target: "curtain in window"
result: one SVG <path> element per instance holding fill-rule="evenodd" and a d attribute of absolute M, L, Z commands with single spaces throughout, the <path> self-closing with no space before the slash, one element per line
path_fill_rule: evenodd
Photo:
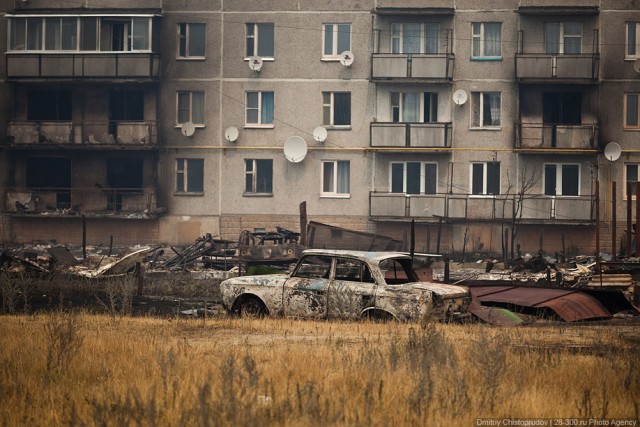
<path fill-rule="evenodd" d="M 544 38 L 545 53 L 550 54 L 558 54 L 560 50 L 560 23 L 544 23 Z"/>
<path fill-rule="evenodd" d="M 493 93 L 489 94 L 490 106 L 490 123 L 492 126 L 496 126 L 500 125 L 500 93 Z"/>
<path fill-rule="evenodd" d="M 425 33 L 426 37 L 425 52 L 427 54 L 437 54 L 439 50 L 439 24 L 435 23 L 426 23 L 426 29 Z"/>
<path fill-rule="evenodd" d="M 350 165 L 349 161 L 338 161 L 337 164 L 338 169 L 337 182 L 337 193 L 342 194 L 348 194 L 350 190 Z"/>
<path fill-rule="evenodd" d="M 484 56 L 495 57 L 501 56 L 501 23 L 484 23 L 485 49 Z"/>
<path fill-rule="evenodd" d="M 582 38 L 582 23 L 578 22 L 564 22 L 564 54 L 581 54 Z"/>
<path fill-rule="evenodd" d="M 272 124 L 274 116 L 274 92 L 262 92 L 261 120 L 261 124 Z"/>
<path fill-rule="evenodd" d="M 421 24 L 417 23 L 403 24 L 403 53 L 420 53 Z"/>
<path fill-rule="evenodd" d="M 149 50 L 149 32 L 150 18 L 133 18 L 133 27 L 132 34 L 133 32 L 132 50 Z"/>
<path fill-rule="evenodd" d="M 61 45 L 60 34 L 61 34 L 60 27 L 60 18 L 45 18 L 45 50 L 60 50 Z"/>
<path fill-rule="evenodd" d="M 204 115 L 204 92 L 192 92 L 192 122 L 198 124 L 205 124 Z"/>
<path fill-rule="evenodd" d="M 392 24 L 391 29 L 391 53 L 393 54 L 397 54 L 401 53 L 400 45 L 401 35 L 401 31 L 402 25 L 400 24 Z"/>
<path fill-rule="evenodd" d="M 403 122 L 419 122 L 420 104 L 420 94 L 416 93 L 403 93 Z"/>
<path fill-rule="evenodd" d="M 61 23 L 61 50 L 77 50 L 77 18 L 62 18 Z"/>
<path fill-rule="evenodd" d="M 178 94 L 178 123 L 187 123 L 190 119 L 190 114 L 189 116 L 190 108 L 190 96 L 188 92 L 182 92 Z"/>

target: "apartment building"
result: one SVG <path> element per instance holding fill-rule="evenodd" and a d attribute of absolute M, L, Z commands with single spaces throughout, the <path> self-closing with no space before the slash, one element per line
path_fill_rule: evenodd
<path fill-rule="evenodd" d="M 280 226 L 299 229 L 299 204 L 304 201 L 309 219 L 407 240 L 412 220 L 415 224 L 416 250 L 434 252 L 501 252 L 504 248 L 591 253 L 595 250 L 596 210 L 600 210 L 601 249 L 611 251 L 613 200 L 618 220 L 617 236 L 626 229 L 627 181 L 634 195 L 640 157 L 634 142 L 640 128 L 638 69 L 640 3 L 615 0 L 572 0 L 559 5 L 547 0 L 368 0 L 338 3 L 329 0 L 199 1 L 16 0 L 5 7 L 0 32 L 7 47 L 0 70 L 0 133 L 8 135 L 0 152 L 2 200 L 2 240 L 20 242 L 43 240 L 78 243 L 84 229 L 90 243 L 189 243 L 205 233 L 235 240 L 241 231 Z M 607 158 L 602 151 L 613 141 L 622 149 L 618 159 Z M 600 204 L 596 204 L 596 181 L 600 181 Z"/>

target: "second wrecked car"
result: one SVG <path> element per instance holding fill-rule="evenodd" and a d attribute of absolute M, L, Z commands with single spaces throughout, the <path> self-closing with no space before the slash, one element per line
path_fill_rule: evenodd
<path fill-rule="evenodd" d="M 329 318 L 352 319 L 364 318 L 408 320 L 419 320 L 426 317 L 442 320 L 450 320 L 463 316 L 470 301 L 470 294 L 467 287 L 421 282 L 412 265 L 412 258 L 407 254 L 396 252 L 371 252 L 311 249 L 304 252 L 291 274 L 268 275 L 239 277 L 226 280 L 220 285 L 224 306 L 228 311 L 246 316 L 277 315 L 316 319 Z"/>

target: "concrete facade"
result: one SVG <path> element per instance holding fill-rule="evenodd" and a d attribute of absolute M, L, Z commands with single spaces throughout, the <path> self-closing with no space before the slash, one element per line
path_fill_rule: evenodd
<path fill-rule="evenodd" d="M 626 229 L 626 197 L 623 188 L 640 163 L 637 141 L 639 126 L 629 122 L 628 104 L 640 90 L 636 56 L 627 52 L 629 23 L 640 22 L 640 1 L 576 0 L 561 3 L 544 0 L 364 0 L 356 2 L 325 0 L 218 1 L 152 0 L 129 2 L 15 0 L 0 5 L 0 44 L 9 50 L 0 59 L 0 133 L 8 136 L 0 152 L 3 221 L 0 225 L 3 241 L 70 240 L 85 214 L 95 232 L 87 238 L 101 244 L 111 227 L 128 242 L 186 244 L 207 233 L 233 241 L 241 231 L 280 226 L 299 231 L 299 203 L 306 201 L 308 219 L 406 240 L 411 221 L 416 221 L 416 247 L 431 252 L 499 253 L 518 244 L 522 251 L 594 253 L 596 244 L 596 181 L 600 182 L 600 248 L 611 253 L 612 201 L 616 200 L 617 236 Z M 19 49 L 11 42 L 12 28 L 21 18 L 76 17 L 101 16 L 100 27 L 128 31 L 148 18 L 150 44 L 144 49 L 122 51 L 114 45 L 99 52 Z M 33 108 L 38 90 L 72 94 L 71 112 L 58 120 L 38 117 Z M 307 153 L 302 161 L 289 162 L 283 152 L 287 139 L 297 136 L 306 140 Z M 247 46 L 254 42 L 258 53 L 265 43 L 273 51 L 263 56 L 260 71 L 250 70 Z M 204 54 L 192 55 L 181 53 L 204 24 Z M 52 159 L 51 173 L 70 177 L 52 179 L 52 189 L 42 183 L 46 175 L 32 170 L 45 162 L 33 158 Z M 344 45 L 339 28 L 348 28 L 348 46 L 354 61 L 347 67 L 339 61 Z M 611 141 L 619 144 L 623 153 L 613 163 L 602 152 Z M 337 42 L 324 54 L 328 27 Z M 187 113 L 195 126 L 189 133 L 179 117 Z M 316 127 L 326 128 L 326 141 L 314 140 Z M 134 105 L 141 113 L 120 113 L 121 105 Z M 237 140 L 224 138 L 228 128 L 238 129 Z M 99 59 L 104 76 L 91 74 Z M 346 164 L 349 188 L 333 191 L 344 184 Z M 119 169 L 140 167 L 140 172 L 125 173 Z M 348 112 L 341 110 L 347 96 Z"/>

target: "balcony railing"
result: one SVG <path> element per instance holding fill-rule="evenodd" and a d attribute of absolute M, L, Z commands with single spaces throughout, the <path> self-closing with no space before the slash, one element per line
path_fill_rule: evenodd
<path fill-rule="evenodd" d="M 370 217 L 382 219 L 395 218 L 428 219 L 441 218 L 457 220 L 498 220 L 511 221 L 515 216 L 517 220 L 533 222 L 541 221 L 568 222 L 574 221 L 585 222 L 591 222 L 595 220 L 594 211 L 594 196 L 561 196 L 527 195 L 520 204 L 517 195 L 478 196 L 453 194 L 420 195 L 397 193 L 370 192 Z M 520 217 L 519 211 L 523 212 Z"/>
<path fill-rule="evenodd" d="M 526 123 L 516 123 L 515 148 L 535 150 L 540 149 L 577 150 L 593 150 L 597 149 L 598 134 L 598 126 L 595 124 L 573 125 L 557 125 Z"/>
<path fill-rule="evenodd" d="M 451 144 L 452 134 L 451 123 L 405 123 L 383 122 L 372 122 L 370 126 L 370 146 L 381 148 L 450 148 Z"/>
<path fill-rule="evenodd" d="M 155 53 L 142 53 L 136 52 L 116 53 L 112 52 L 102 53 L 22 53 L 8 52 L 6 56 L 7 78 L 12 79 L 106 79 L 112 80 L 129 79 L 157 80 L 160 75 L 160 56 Z"/>
<path fill-rule="evenodd" d="M 144 218 L 156 216 L 165 210 L 157 205 L 156 192 L 150 189 L 75 188 L 50 188 L 32 189 L 18 188 L 5 190 L 4 211 L 13 214 L 52 216 L 85 215 L 115 215 L 128 216 L 132 218 Z"/>
<path fill-rule="evenodd" d="M 48 147 L 52 145 L 59 146 L 84 147 L 124 146 L 131 147 L 156 146 L 158 141 L 156 123 L 152 121 L 132 122 L 86 122 L 75 125 L 71 122 L 18 121 L 12 121 L 8 123 L 7 138 L 9 145 L 35 147 L 39 146 Z"/>
<path fill-rule="evenodd" d="M 453 76 L 454 59 L 454 55 L 450 53 L 436 54 L 403 54 L 381 53 L 374 53 L 372 56 L 372 68 L 371 75 L 373 80 L 380 79 L 388 80 L 391 79 L 402 79 L 451 80 Z"/>

